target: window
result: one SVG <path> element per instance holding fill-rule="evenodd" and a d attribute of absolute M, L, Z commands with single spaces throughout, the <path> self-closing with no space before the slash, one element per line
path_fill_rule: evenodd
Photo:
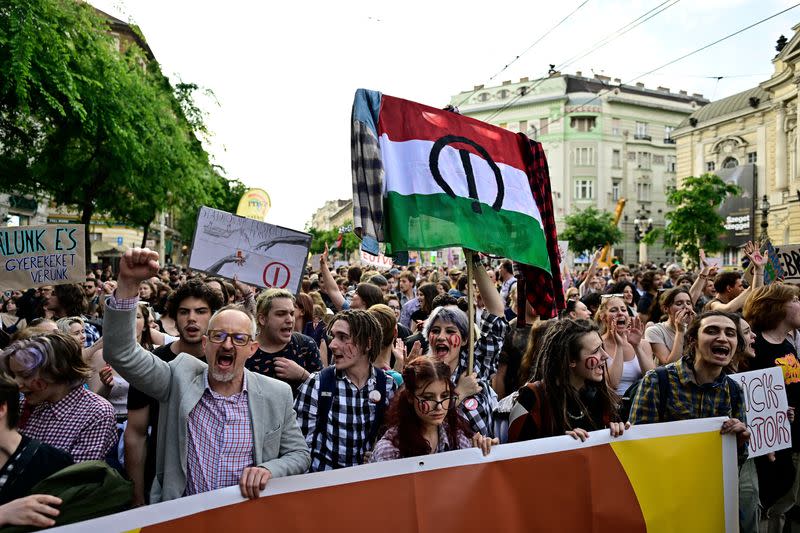
<path fill-rule="evenodd" d="M 651 185 L 650 183 L 637 183 L 637 200 L 640 202 L 650 202 Z"/>
<path fill-rule="evenodd" d="M 527 86 L 522 86 L 517 89 L 517 91 L 518 95 L 523 96 L 527 94 L 529 90 L 529 87 Z"/>
<path fill-rule="evenodd" d="M 539 133 L 543 135 L 549 134 L 548 133 L 548 127 L 549 119 L 547 118 L 540 118 L 539 124 Z"/>
<path fill-rule="evenodd" d="M 715 169 L 715 162 L 711 161 L 712 162 L 706 162 L 706 170 L 707 172 L 714 171 Z"/>
<path fill-rule="evenodd" d="M 98 242 L 103 240 L 102 239 L 103 234 L 101 233 L 93 232 L 89 234 L 90 240 L 90 241 L 94 242 Z"/>
<path fill-rule="evenodd" d="M 620 196 L 620 182 L 618 181 L 613 181 L 612 184 L 612 201 L 616 202 L 617 201 L 619 200 Z"/>
<path fill-rule="evenodd" d="M 630 151 L 632 152 L 628 152 L 628 161 L 633 162 L 637 161 L 636 160 L 636 152 Z"/>
<path fill-rule="evenodd" d="M 524 134 L 527 134 L 528 127 L 528 123 L 527 120 L 521 120 L 519 123 L 519 129 L 518 131 Z"/>
<path fill-rule="evenodd" d="M 612 167 L 615 168 L 620 168 L 621 166 L 621 154 L 620 150 L 612 150 Z"/>
<path fill-rule="evenodd" d="M 615 136 L 621 135 L 620 134 L 620 119 L 618 118 L 612 118 L 612 123 L 611 134 Z"/>
<path fill-rule="evenodd" d="M 672 140 L 672 133 L 674 129 L 674 126 L 665 125 L 664 130 L 664 143 L 667 144 L 675 144 L 675 142 L 673 138 Z"/>
<path fill-rule="evenodd" d="M 587 147 L 582 147 L 580 148 L 576 148 L 574 154 L 574 161 L 575 165 L 582 166 L 594 165 L 594 149 Z"/>
<path fill-rule="evenodd" d="M 642 140 L 650 140 L 650 137 L 648 135 L 648 127 L 647 123 L 643 122 L 637 122 L 635 123 L 636 127 L 635 139 Z"/>
<path fill-rule="evenodd" d="M 505 99 L 509 97 L 510 95 L 510 91 L 506 89 L 501 89 L 503 90 L 498 91 L 497 95 L 499 99 Z"/>
<path fill-rule="evenodd" d="M 572 117 L 571 119 L 570 126 L 572 129 L 581 132 L 589 132 L 593 130 L 595 126 L 596 121 L 596 117 Z"/>
<path fill-rule="evenodd" d="M 482 93 L 477 96 L 477 100 L 481 102 L 485 102 L 489 100 L 490 97 L 489 93 L 483 92 L 485 93 Z"/>
<path fill-rule="evenodd" d="M 639 168 L 644 169 L 651 169 L 651 154 L 647 152 L 637 152 L 637 156 Z"/>
<path fill-rule="evenodd" d="M 749 152 L 747 155 L 747 162 L 753 164 L 757 163 L 757 152 Z"/>
<path fill-rule="evenodd" d="M 728 157 L 723 161 L 722 168 L 728 169 L 738 167 L 738 161 L 736 158 L 732 157 Z"/>
<path fill-rule="evenodd" d="M 676 171 L 676 160 L 677 160 L 676 156 L 666 156 L 666 172 L 673 173 L 677 172 Z"/>
<path fill-rule="evenodd" d="M 594 180 L 591 178 L 579 178 L 575 180 L 574 200 L 594 200 Z"/>
<path fill-rule="evenodd" d="M 653 155 L 653 164 L 656 165 L 663 165 L 664 163 L 664 156 L 662 155 Z"/>

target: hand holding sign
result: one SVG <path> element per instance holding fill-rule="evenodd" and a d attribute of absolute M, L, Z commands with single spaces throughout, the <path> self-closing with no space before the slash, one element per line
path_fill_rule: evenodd
<path fill-rule="evenodd" d="M 158 274 L 160 266 L 158 261 L 159 257 L 157 252 L 144 248 L 131 248 L 125 252 L 120 261 L 120 270 L 118 278 L 117 294 L 116 298 L 131 298 L 138 295 L 138 288 L 140 282 Z"/>

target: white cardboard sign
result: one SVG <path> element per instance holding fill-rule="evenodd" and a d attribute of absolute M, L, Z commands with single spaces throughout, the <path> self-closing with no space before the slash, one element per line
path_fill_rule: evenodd
<path fill-rule="evenodd" d="M 779 450 L 791 447 L 791 428 L 787 415 L 788 405 L 782 369 L 778 367 L 739 373 L 730 376 L 742 389 L 746 407 L 747 421 L 751 434 L 749 445 L 749 457 L 757 457 Z"/>
<path fill-rule="evenodd" d="M 382 269 L 391 269 L 393 265 L 393 261 L 391 257 L 388 257 L 382 254 L 378 255 L 374 255 L 367 252 L 363 250 L 360 250 L 360 259 L 361 263 L 367 265 L 376 267 Z"/>
<path fill-rule="evenodd" d="M 192 269 L 231 279 L 236 275 L 244 283 L 269 288 L 284 288 L 296 294 L 300 288 L 312 238 L 309 234 L 246 218 L 203 206 L 199 213 L 189 265 Z"/>

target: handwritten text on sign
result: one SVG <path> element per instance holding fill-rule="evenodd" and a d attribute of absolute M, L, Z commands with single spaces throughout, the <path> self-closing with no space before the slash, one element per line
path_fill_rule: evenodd
<path fill-rule="evenodd" d="M 749 445 L 749 457 L 757 457 L 779 450 L 791 447 L 791 429 L 787 416 L 788 404 L 782 371 L 778 366 L 767 369 L 746 372 L 730 375 L 743 389 L 748 424 L 751 434 Z"/>
<path fill-rule="evenodd" d="M 19 289 L 47 285 L 84 282 L 85 276 L 84 225 L 53 225 L 9 227 L 0 229 L 0 289 Z"/>
<path fill-rule="evenodd" d="M 384 269 L 391 269 L 393 265 L 393 261 L 391 257 L 388 257 L 382 254 L 378 255 L 374 255 L 367 252 L 361 249 L 360 255 L 360 259 L 362 263 L 368 265 L 373 266 Z"/>

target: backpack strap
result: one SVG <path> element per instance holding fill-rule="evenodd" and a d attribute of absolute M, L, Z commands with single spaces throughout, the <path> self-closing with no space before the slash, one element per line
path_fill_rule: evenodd
<path fill-rule="evenodd" d="M 383 421 L 388 401 L 386 393 L 387 385 L 387 373 L 383 370 L 379 368 L 375 368 L 376 374 L 376 390 L 380 392 L 381 396 L 381 400 L 376 404 L 375 418 L 369 429 L 365 443 L 373 444 L 377 438 L 379 430 L 383 427 Z"/>
<path fill-rule="evenodd" d="M 665 366 L 657 366 L 655 370 L 657 377 L 659 398 L 658 407 L 658 418 L 659 422 L 664 421 L 668 399 L 669 387 L 668 372 Z"/>
<path fill-rule="evenodd" d="M 317 413 L 312 441 L 315 445 L 320 434 L 325 432 L 336 388 L 335 371 L 335 366 L 328 366 L 319 373 L 319 394 L 317 404 Z"/>

